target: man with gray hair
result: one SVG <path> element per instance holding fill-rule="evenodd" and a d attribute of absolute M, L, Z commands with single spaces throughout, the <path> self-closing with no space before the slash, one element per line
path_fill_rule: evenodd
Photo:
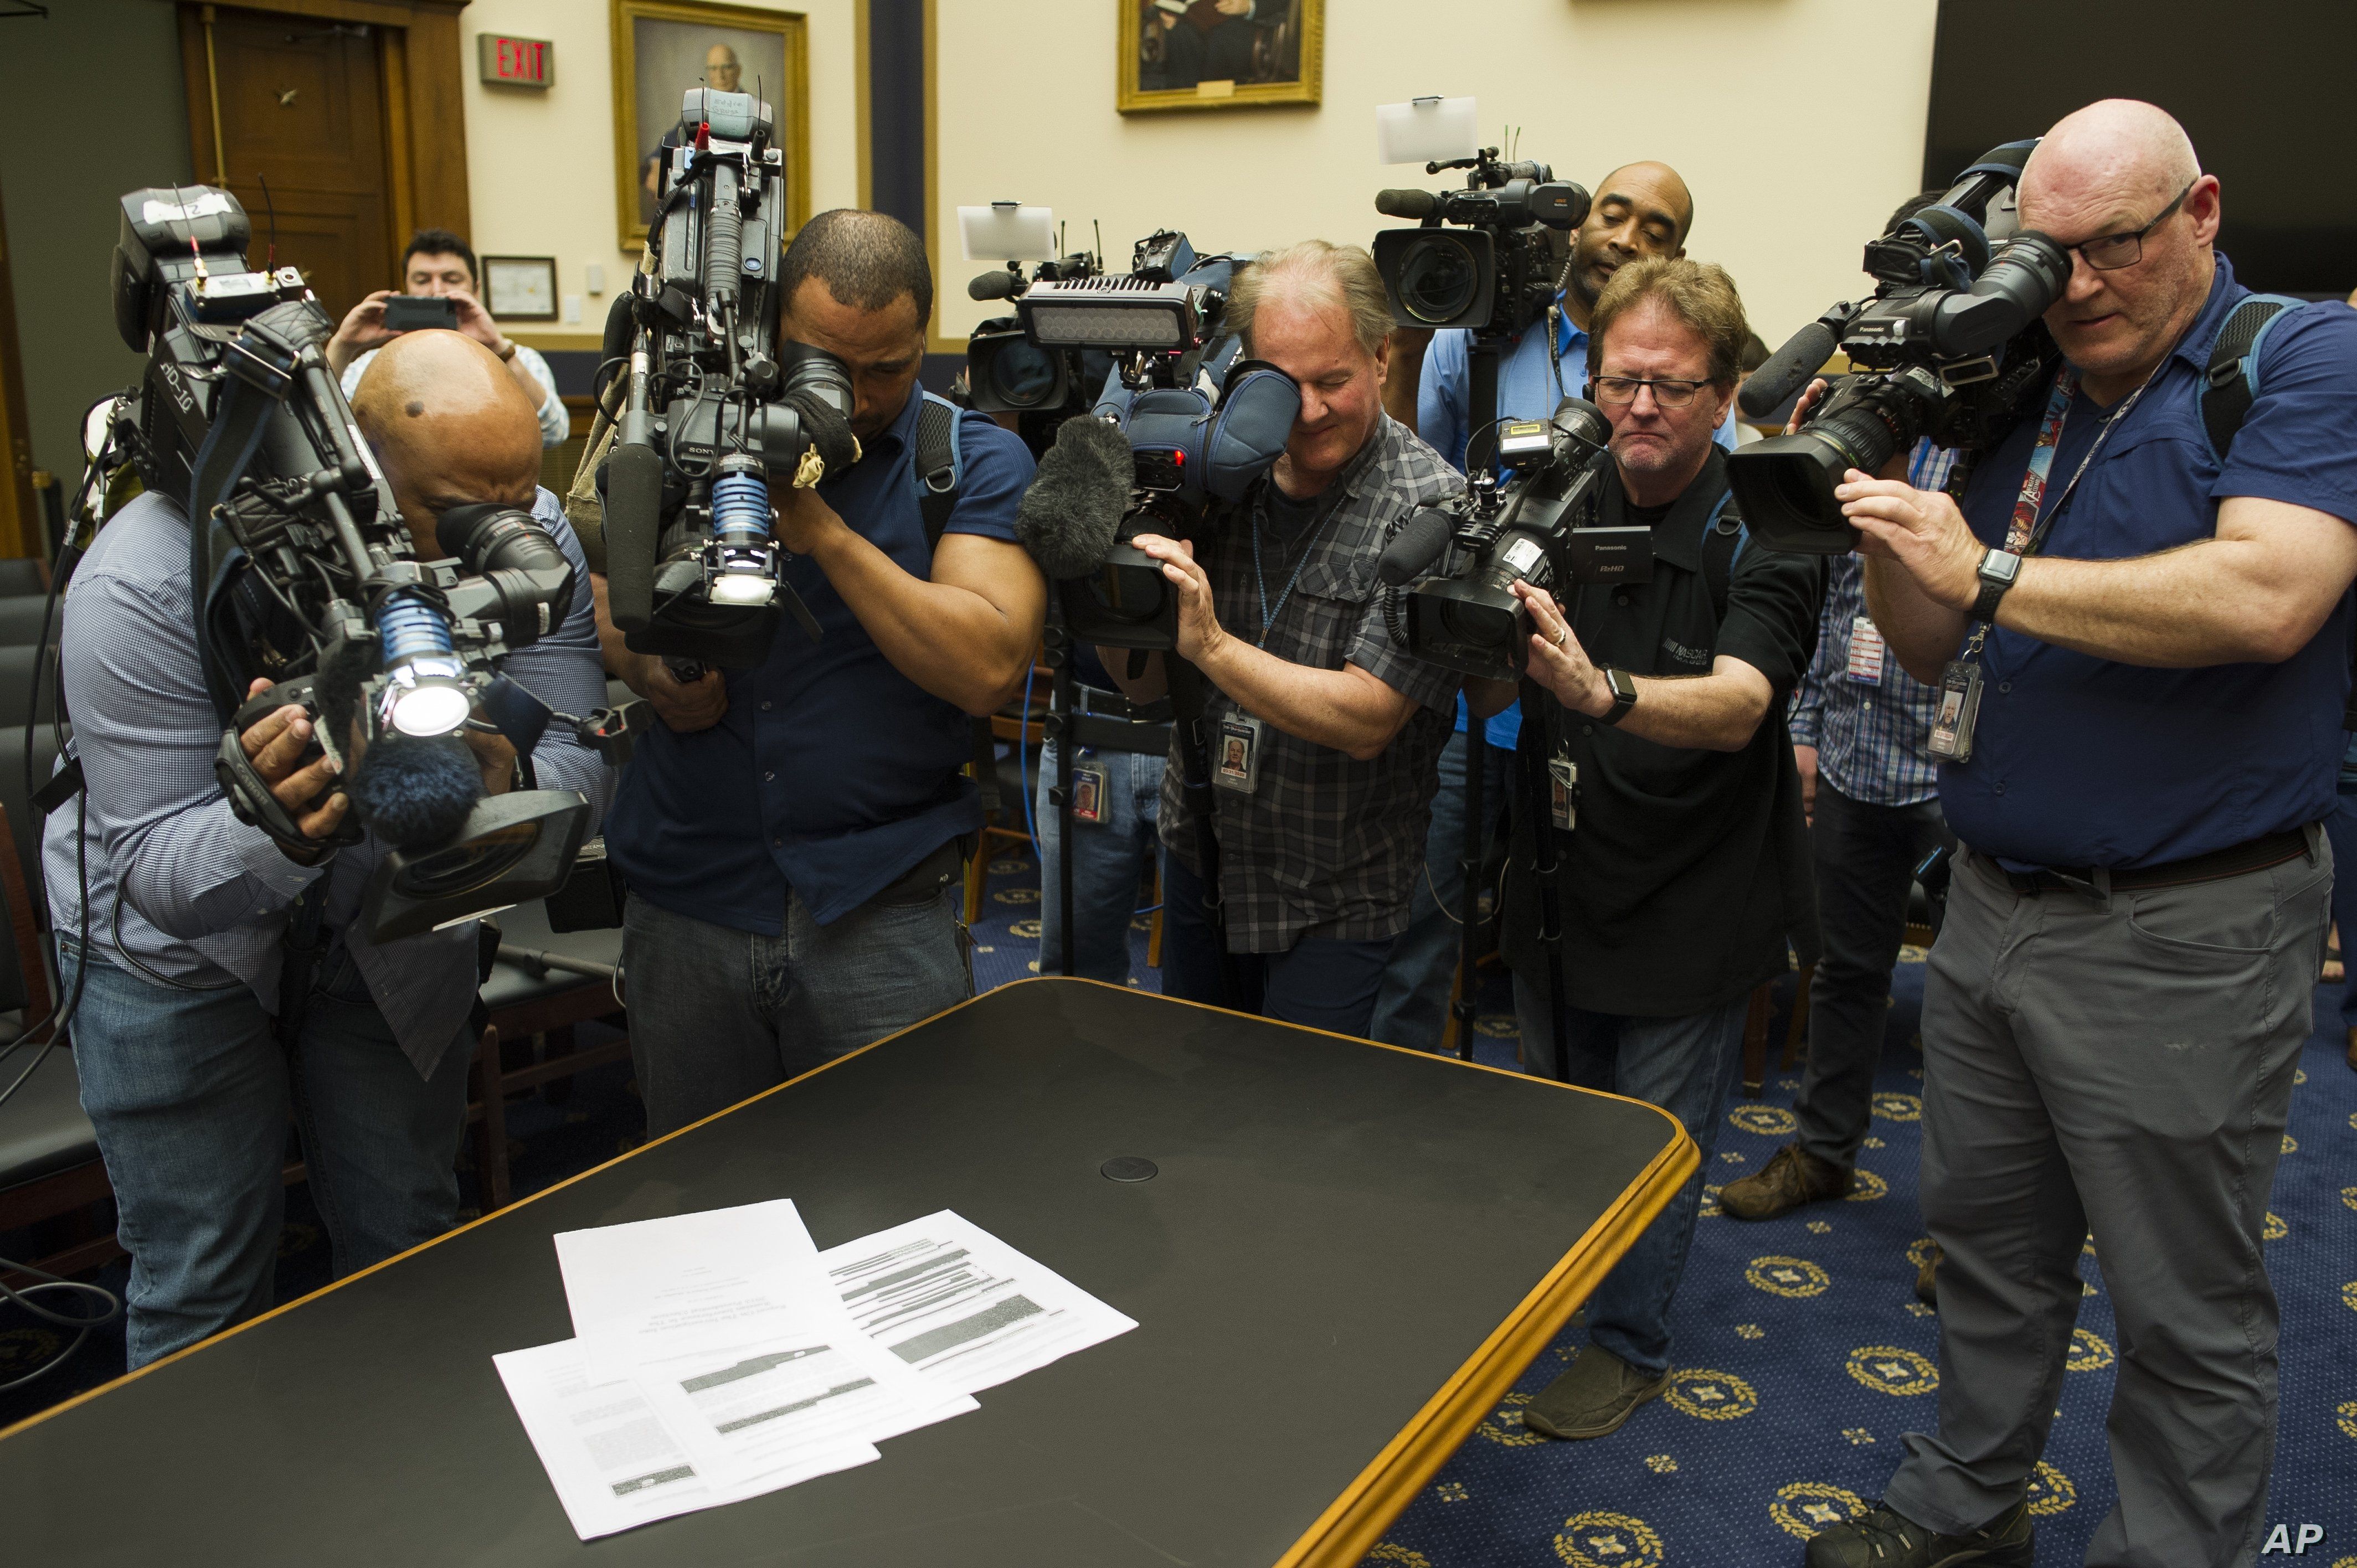
<path fill-rule="evenodd" d="M 1835 492 L 1860 534 L 1868 610 L 1908 672 L 1942 691 L 1940 800 L 1961 847 L 1925 990 L 1922 1213 L 1944 1255 L 1937 1274 L 1941 1349 L 1938 1431 L 1913 1434 L 1880 1506 L 1809 1543 L 1811 1568 L 2030 1564 L 2035 1551 L 2028 1488 L 2054 1415 L 2083 1289 L 2076 1264 L 2091 1230 L 2119 1326 L 2118 1374 L 2108 1423 L 2117 1498 L 2089 1542 L 2087 1564 L 2244 1565 L 2260 1554 L 2276 1409 L 2277 1306 L 2263 1262 L 2264 1222 L 2324 941 L 2332 860 L 2319 824 L 2335 807 L 2357 562 L 2357 322 L 2343 306 L 2254 299 L 2215 249 L 2222 199 L 2177 122 L 2151 104 L 2115 99 L 2067 115 L 2040 141 L 2019 179 L 2019 219 L 2070 253 L 2070 282 L 2044 317 L 2062 357 L 2044 407 L 1984 456 L 1955 497 L 1852 469 Z"/>
<path fill-rule="evenodd" d="M 1178 652 L 1206 677 L 1222 923 L 1211 918 L 1178 761 L 1166 774 L 1159 822 L 1166 852 L 1164 993 L 1351 1035 L 1365 1035 L 1391 942 L 1405 927 L 1422 855 L 1437 755 L 1447 736 L 1459 677 L 1409 655 L 1392 639 L 1374 571 L 1379 554 L 1410 513 L 1460 489 L 1458 475 L 1381 406 L 1392 317 L 1380 275 L 1364 250 L 1312 241 L 1264 254 L 1237 277 L 1227 317 L 1247 357 L 1276 367 L 1298 383 L 1302 405 L 1284 455 L 1200 543 L 1140 534 L 1135 544 L 1161 562 L 1178 596 Z M 1167 683 L 1158 654 L 1131 681 L 1127 656 L 1114 651 L 1104 661 L 1135 698 L 1158 696 Z"/>

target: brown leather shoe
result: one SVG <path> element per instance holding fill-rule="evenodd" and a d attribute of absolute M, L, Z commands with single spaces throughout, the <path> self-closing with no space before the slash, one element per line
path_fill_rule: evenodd
<path fill-rule="evenodd" d="M 1727 1184 L 1719 1192 L 1721 1211 L 1738 1219 L 1754 1220 L 1773 1219 L 1808 1203 L 1847 1197 L 1856 1183 L 1854 1171 L 1813 1156 L 1793 1143 L 1779 1150 L 1762 1170 Z"/>
<path fill-rule="evenodd" d="M 1939 1244 L 1927 1239 L 1914 1287 L 1915 1295 L 1925 1305 L 1937 1309 L 1936 1284 L 1936 1272 L 1943 1253 Z"/>

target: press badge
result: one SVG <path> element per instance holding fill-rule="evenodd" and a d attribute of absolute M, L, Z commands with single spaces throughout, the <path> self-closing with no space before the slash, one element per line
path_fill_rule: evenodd
<path fill-rule="evenodd" d="M 1555 829 L 1563 832 L 1572 832 L 1576 823 L 1577 765 L 1571 760 L 1566 748 L 1559 751 L 1548 763 L 1551 812 Z"/>
<path fill-rule="evenodd" d="M 1071 815 L 1075 821 L 1100 824 L 1104 819 L 1104 797 L 1108 773 L 1103 764 L 1084 758 L 1076 761 L 1072 770 Z"/>
<path fill-rule="evenodd" d="M 1935 756 L 1961 765 L 1970 760 L 1984 676 L 1979 665 L 1959 660 L 1947 662 L 1941 680 L 1939 703 L 1927 749 Z"/>
<path fill-rule="evenodd" d="M 1868 616 L 1859 615 L 1854 618 L 1852 634 L 1848 648 L 1847 677 L 1855 682 L 1875 685 L 1881 684 L 1887 654 L 1886 643 L 1878 628 Z"/>
<path fill-rule="evenodd" d="M 1223 719 L 1219 727 L 1219 741 L 1212 779 L 1216 786 L 1240 794 L 1252 795 L 1255 790 L 1264 730 L 1262 722 L 1249 715 L 1238 714 Z"/>

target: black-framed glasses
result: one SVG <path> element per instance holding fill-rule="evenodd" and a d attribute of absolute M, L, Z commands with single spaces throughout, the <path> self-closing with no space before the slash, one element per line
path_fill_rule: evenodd
<path fill-rule="evenodd" d="M 2101 271 L 2118 270 L 2134 264 L 2141 259 L 2142 242 L 2180 208 L 2199 177 L 2185 188 L 2147 224 L 2134 232 L 2098 237 L 2076 245 L 2062 246 L 2063 251 L 2078 254 L 2091 269 Z"/>
<path fill-rule="evenodd" d="M 1702 388 L 1713 384 L 1706 380 L 1662 379 L 1607 375 L 1593 378 L 1591 382 L 1598 403 L 1623 406 L 1633 403 L 1640 388 L 1652 387 L 1656 403 L 1666 409 L 1678 409 L 1690 406 Z"/>

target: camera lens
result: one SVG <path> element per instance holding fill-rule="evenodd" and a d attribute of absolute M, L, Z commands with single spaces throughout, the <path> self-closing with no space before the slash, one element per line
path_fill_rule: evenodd
<path fill-rule="evenodd" d="M 1438 325 L 1452 322 L 1464 314 L 1474 303 L 1481 283 L 1480 272 L 1470 248 L 1456 236 L 1436 232 L 1408 251 L 1401 268 L 1397 291 L 1404 309 L 1419 321 Z"/>
<path fill-rule="evenodd" d="M 789 342 L 780 345 L 780 351 L 782 361 L 782 392 L 811 392 L 848 417 L 855 402 L 848 368 L 837 358 L 809 345 Z"/>
<path fill-rule="evenodd" d="M 1047 349 L 1019 338 L 1002 342 L 985 367 L 991 391 L 1008 410 L 1025 411 L 1039 406 L 1054 399 L 1059 380 L 1057 363 Z"/>
<path fill-rule="evenodd" d="M 1905 381 L 1861 376 L 1829 397 L 1818 416 L 1796 435 L 1767 438 L 1741 448 L 1728 460 L 1728 478 L 1747 522 L 1764 544 L 1779 550 L 1813 553 L 1843 553 L 1855 546 L 1856 535 L 1833 491 L 1851 467 L 1876 474 L 1897 454 L 1912 446 L 1934 412 Z"/>

